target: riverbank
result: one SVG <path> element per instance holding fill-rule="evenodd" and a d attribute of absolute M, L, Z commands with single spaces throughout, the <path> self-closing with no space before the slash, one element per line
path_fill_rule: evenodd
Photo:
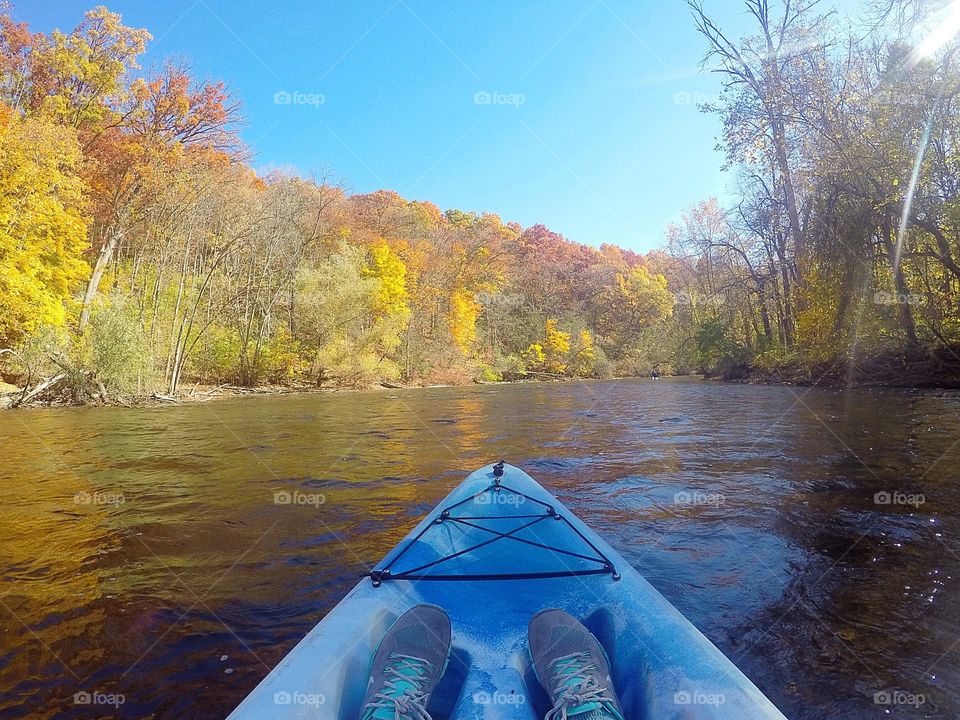
<path fill-rule="evenodd" d="M 945 347 L 931 352 L 920 350 L 893 351 L 874 356 L 861 358 L 843 358 L 804 367 L 798 363 L 767 369 L 754 366 L 744 369 L 740 377 L 726 377 L 725 380 L 770 384 L 783 384 L 830 387 L 880 387 L 960 389 L 960 348 Z"/>
<path fill-rule="evenodd" d="M 274 386 L 245 387 L 230 385 L 196 385 L 189 390 L 172 395 L 157 393 L 140 395 L 118 394 L 102 394 L 78 400 L 62 392 L 49 395 L 41 393 L 29 398 L 30 392 L 4 382 L 0 387 L 0 411 L 34 407 L 66 407 L 97 406 L 138 407 L 207 402 L 219 398 L 260 396 L 290 394 L 324 394 L 383 390 L 398 386 L 380 384 L 364 388 L 347 387 Z"/>
<path fill-rule="evenodd" d="M 748 384 L 811 386 L 830 388 L 869 387 L 886 387 L 932 389 L 960 389 L 960 353 L 946 347 L 938 354 L 897 352 L 859 360 L 837 360 L 808 367 L 797 364 L 787 364 L 772 368 L 753 366 L 738 366 L 723 374 L 686 374 L 664 376 Z M 34 407 L 103 406 L 140 407 L 207 402 L 217 398 L 249 397 L 290 394 L 320 394 L 351 393 L 448 387 L 453 384 L 402 384 L 384 381 L 364 386 L 267 385 L 248 387 L 230 384 L 213 385 L 196 383 L 188 390 L 171 395 L 160 393 L 136 395 L 101 392 L 78 399 L 62 386 L 51 385 L 48 393 L 39 384 L 30 390 L 0 381 L 0 410 Z M 499 381 L 474 381 L 455 384 L 464 387 L 472 385 L 504 385 L 567 382 L 584 379 L 537 373 L 531 376 Z M 617 379 L 646 379 L 644 375 L 623 377 Z"/>
<path fill-rule="evenodd" d="M 337 394 L 451 387 L 451 384 L 401 384 L 383 381 L 365 386 L 335 386 L 319 387 L 307 385 L 269 385 L 246 387 L 229 384 L 213 385 L 196 384 L 188 390 L 171 395 L 160 393 L 137 395 L 100 393 L 77 400 L 68 392 L 61 390 L 48 393 L 42 392 L 29 396 L 36 391 L 0 381 L 0 410 L 8 410 L 43 407 L 76 407 L 97 406 L 140 407 L 200 403 L 220 398 L 253 397 L 283 395 Z M 477 381 L 461 383 L 456 386 L 467 387 L 473 385 L 508 385 L 563 382 L 584 379 L 556 376 L 551 378 L 535 377 L 505 381 Z"/>

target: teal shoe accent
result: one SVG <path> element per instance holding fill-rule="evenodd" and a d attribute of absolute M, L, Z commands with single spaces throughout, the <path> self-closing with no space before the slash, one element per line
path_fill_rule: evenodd
<path fill-rule="evenodd" d="M 420 658 L 390 652 L 389 659 L 393 663 L 386 666 L 384 687 L 375 694 L 372 702 L 368 703 L 361 720 L 400 720 L 401 718 L 413 720 L 431 720 L 426 710 L 424 690 L 432 675 L 435 668 L 430 662 Z"/>
<path fill-rule="evenodd" d="M 573 718 L 577 720 L 624 720 L 616 708 L 613 699 L 605 695 L 607 689 L 598 685 L 595 679 L 597 668 L 592 662 L 589 652 L 578 652 L 556 658 L 550 663 L 552 694 L 556 699 L 554 707 L 545 715 L 545 720 Z"/>

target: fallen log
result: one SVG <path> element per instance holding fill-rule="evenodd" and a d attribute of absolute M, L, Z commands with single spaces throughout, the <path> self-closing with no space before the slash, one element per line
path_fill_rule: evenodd
<path fill-rule="evenodd" d="M 24 393 L 10 404 L 9 408 L 15 408 L 23 404 L 28 402 L 42 393 L 58 384 L 66 377 L 66 373 L 61 373 L 37 385 L 34 389 Z"/>

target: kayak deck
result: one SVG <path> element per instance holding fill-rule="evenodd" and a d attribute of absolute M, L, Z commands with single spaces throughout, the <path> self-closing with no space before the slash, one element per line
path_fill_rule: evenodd
<path fill-rule="evenodd" d="M 453 645 L 447 670 L 428 706 L 435 720 L 495 718 L 531 720 L 542 717 L 550 706 L 533 673 L 527 652 L 527 624 L 535 612 L 556 606 L 579 618 L 599 639 L 611 660 L 612 680 L 628 718 L 720 718 L 743 720 L 784 719 L 771 702 L 713 645 L 614 550 L 528 475 L 508 465 L 500 478 L 489 465 L 470 475 L 394 549 L 307 635 L 230 715 L 229 720 L 320 718 L 354 720 L 359 716 L 370 662 L 381 637 L 398 616 L 418 603 L 431 603 L 446 609 L 453 627 Z"/>
<path fill-rule="evenodd" d="M 492 482 L 474 494 L 440 508 L 433 516 L 433 522 L 424 524 L 409 541 L 404 542 L 381 563 L 367 574 L 375 588 L 385 581 L 418 580 L 435 581 L 535 580 L 605 574 L 616 580 L 621 579 L 612 562 L 552 504 L 532 496 L 503 482 L 504 467 L 502 463 L 494 466 Z M 504 540 L 525 545 L 528 552 L 518 557 L 507 548 L 490 546 Z M 484 539 L 476 540 L 477 530 L 487 535 Z M 437 555 L 441 549 L 447 549 L 446 554 Z"/>

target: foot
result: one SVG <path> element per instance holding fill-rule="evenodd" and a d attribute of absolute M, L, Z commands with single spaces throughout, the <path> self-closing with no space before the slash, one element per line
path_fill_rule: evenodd
<path fill-rule="evenodd" d="M 451 627 L 448 615 L 440 608 L 433 605 L 421 604 L 410 609 L 397 619 L 384 636 L 374 657 L 366 694 L 362 705 L 361 720 L 431 720 L 426 708 L 430 695 L 443 673 L 450 650 Z"/>
<path fill-rule="evenodd" d="M 566 719 L 585 720 L 623 720 L 622 709 L 611 683 L 609 662 L 599 642 L 582 623 L 564 611 L 557 609 L 547 609 L 536 614 L 530 621 L 528 630 L 530 654 L 537 677 L 554 704 L 544 720 Z"/>

